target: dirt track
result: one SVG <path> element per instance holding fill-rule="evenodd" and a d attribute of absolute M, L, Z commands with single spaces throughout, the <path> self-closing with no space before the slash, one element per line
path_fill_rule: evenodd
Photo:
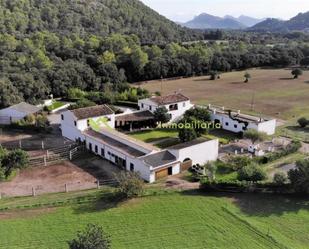
<path fill-rule="evenodd" d="M 10 182 L 6 182 L 0 183 L 0 191 L 2 194 L 2 196 L 26 196 L 32 194 L 32 186 L 35 190 L 36 194 L 50 193 L 57 192 L 65 192 L 65 183 L 69 191 L 88 189 L 96 187 L 96 178 L 90 174 L 84 171 L 70 162 L 64 162 L 64 163 L 56 165 L 45 167 L 30 168 L 22 171 Z"/>

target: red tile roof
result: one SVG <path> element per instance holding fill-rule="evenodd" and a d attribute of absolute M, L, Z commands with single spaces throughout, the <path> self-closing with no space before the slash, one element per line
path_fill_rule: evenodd
<path fill-rule="evenodd" d="M 189 98 L 180 93 L 176 93 L 174 94 L 173 94 L 165 96 L 161 96 L 151 97 L 150 100 L 159 105 L 166 105 L 175 103 L 182 102 L 190 100 Z"/>
<path fill-rule="evenodd" d="M 101 105 L 99 106 L 95 106 L 71 110 L 76 118 L 79 120 L 95 117 L 105 116 L 106 115 L 110 115 L 114 113 L 114 112 L 109 106 L 105 105 Z"/>

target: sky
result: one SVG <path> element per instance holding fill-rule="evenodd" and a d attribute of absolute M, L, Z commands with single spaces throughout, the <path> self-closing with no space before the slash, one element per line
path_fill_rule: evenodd
<path fill-rule="evenodd" d="M 248 15 L 253 17 L 262 18 L 269 17 L 285 19 L 287 20 L 301 12 L 305 12 L 309 11 L 309 0 L 140 0 L 161 14 L 174 21 L 183 22 L 191 20 L 195 16 L 201 13 L 205 12 L 209 14 L 220 16 L 231 15 L 238 17 L 240 15 Z"/>

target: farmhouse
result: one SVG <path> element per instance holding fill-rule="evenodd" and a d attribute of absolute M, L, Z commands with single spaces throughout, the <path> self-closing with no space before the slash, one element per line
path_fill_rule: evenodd
<path fill-rule="evenodd" d="M 99 106 L 66 111 L 62 114 L 61 121 L 61 127 L 63 136 L 73 140 L 78 140 L 84 142 L 88 150 L 99 156 L 124 169 L 130 171 L 138 172 L 144 180 L 151 183 L 165 176 L 178 174 L 183 171 L 186 170 L 194 164 L 203 164 L 207 162 L 216 160 L 218 156 L 219 140 L 210 140 L 200 139 L 177 146 L 161 150 L 149 144 L 140 141 L 115 130 L 114 128 L 115 120 L 115 115 L 107 105 Z M 133 115 L 132 119 L 139 118 Z"/>
<path fill-rule="evenodd" d="M 171 122 L 176 120 L 182 116 L 185 112 L 193 107 L 191 103 L 189 98 L 180 93 L 176 93 L 171 95 L 163 96 L 155 96 L 150 98 L 144 99 L 138 101 L 138 105 L 140 110 L 147 110 L 153 113 L 157 108 L 162 107 L 166 107 L 166 108 L 171 116 Z"/>
<path fill-rule="evenodd" d="M 82 132 L 86 130 L 90 127 L 92 121 L 93 125 L 95 122 L 100 123 L 105 123 L 105 125 L 114 128 L 115 120 L 115 115 L 112 109 L 106 105 L 100 105 L 102 106 L 87 107 L 74 110 L 70 110 L 64 111 L 61 115 L 61 125 L 60 127 L 62 131 L 62 135 L 67 138 L 74 141 L 81 140 L 79 141 L 84 141 L 84 138 Z"/>
<path fill-rule="evenodd" d="M 22 102 L 20 103 L 0 110 L 0 124 L 4 124 L 5 125 L 10 124 L 17 121 L 25 118 L 26 116 L 39 113 L 41 110 L 41 108 L 35 106 L 24 102 Z"/>
<path fill-rule="evenodd" d="M 227 110 L 223 107 L 216 107 L 209 105 L 208 109 L 211 113 L 211 119 L 216 123 L 220 123 L 222 128 L 222 129 L 238 133 L 244 132 L 246 130 L 250 129 L 254 129 L 260 132 L 264 132 L 268 135 L 274 135 L 276 128 L 276 119 L 270 119 L 262 117 L 258 117 L 241 113 L 240 111 L 235 112 L 231 110 Z"/>

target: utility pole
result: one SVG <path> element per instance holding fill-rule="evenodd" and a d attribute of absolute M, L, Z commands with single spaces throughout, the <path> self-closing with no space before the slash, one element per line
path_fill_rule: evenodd
<path fill-rule="evenodd" d="M 163 76 L 161 74 L 161 96 L 163 93 Z"/>

